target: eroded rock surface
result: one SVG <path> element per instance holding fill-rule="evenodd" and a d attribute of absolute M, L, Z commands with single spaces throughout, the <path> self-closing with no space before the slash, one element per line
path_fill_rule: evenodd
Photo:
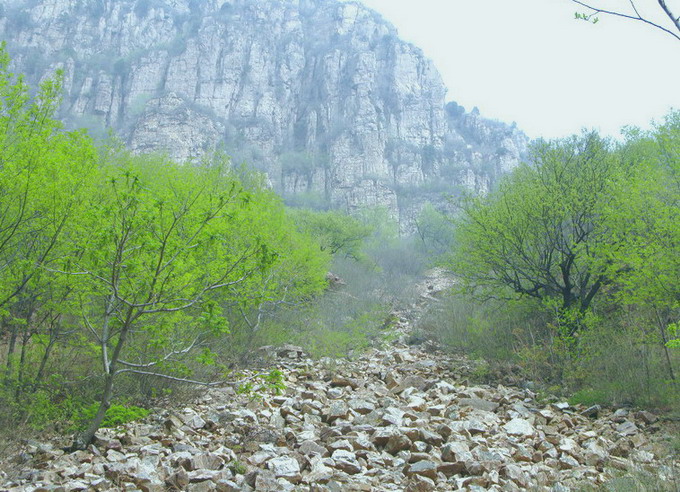
<path fill-rule="evenodd" d="M 435 66 L 420 49 L 399 39 L 396 29 L 375 12 L 358 3 L 329 0 L 175 0 L 169 1 L 129 0 L 13 0 L 0 9 L 0 36 L 7 41 L 17 70 L 26 73 L 33 84 L 58 67 L 63 69 L 65 94 L 62 115 L 72 127 L 89 127 L 100 134 L 105 126 L 115 129 L 134 151 L 164 151 L 181 160 L 195 160 L 206 151 L 222 147 L 240 163 L 245 160 L 266 172 L 277 191 L 289 196 L 302 194 L 351 211 L 362 206 L 383 206 L 401 220 L 403 230 L 413 229 L 413 220 L 426 201 L 441 201 L 441 192 L 460 185 L 481 193 L 488 191 L 498 176 L 516 166 L 526 149 L 527 137 L 514 126 L 489 120 L 446 99 L 447 90 Z M 409 200 L 397 200 L 402 190 Z"/>

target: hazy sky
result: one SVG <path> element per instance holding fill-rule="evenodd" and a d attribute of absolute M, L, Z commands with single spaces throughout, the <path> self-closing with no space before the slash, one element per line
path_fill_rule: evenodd
<path fill-rule="evenodd" d="M 530 137 L 559 137 L 579 132 L 581 128 L 595 128 L 606 134 L 618 135 L 620 127 L 631 124 L 646 127 L 652 119 L 660 119 L 672 108 L 680 109 L 680 41 L 640 23 L 604 16 L 594 25 L 573 19 L 578 7 L 569 0 L 360 0 L 396 26 L 402 38 L 417 45 L 435 62 L 449 90 L 446 100 L 455 100 L 470 110 L 476 105 L 484 116 L 518 124 Z M 638 4 L 654 14 L 659 9 L 656 0 L 639 0 Z M 629 5 L 627 0 L 600 0 L 600 6 Z M 680 13 L 680 0 L 668 0 L 668 4 Z"/>

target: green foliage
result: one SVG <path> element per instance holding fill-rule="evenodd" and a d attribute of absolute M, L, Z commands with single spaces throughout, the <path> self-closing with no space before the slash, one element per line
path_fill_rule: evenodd
<path fill-rule="evenodd" d="M 327 251 L 332 255 L 340 254 L 348 258 L 363 260 L 365 256 L 362 250 L 365 241 L 373 231 L 371 226 L 363 223 L 356 219 L 337 211 L 319 212 L 301 209 L 292 211 L 292 215 L 299 230 L 314 237 L 319 244 L 322 251 Z"/>
<path fill-rule="evenodd" d="M 597 12 L 589 14 L 579 12 L 575 12 L 575 19 L 580 20 L 582 20 L 590 23 L 595 24 L 599 22 L 599 17 L 597 16 Z"/>
<path fill-rule="evenodd" d="M 669 353 L 664 346 L 659 331 L 650 321 L 650 309 L 638 307 L 615 310 L 608 306 L 607 317 L 600 320 L 581 335 L 572 357 L 565 362 L 564 383 L 570 390 L 577 390 L 584 388 L 591 389 L 601 395 L 606 403 L 631 404 L 668 408 L 680 397 L 680 388 L 673 380 L 669 371 L 680 362 L 679 354 Z"/>
<path fill-rule="evenodd" d="M 479 302 L 468 296 L 452 294 L 440 302 L 428 308 L 416 326 L 416 330 L 426 338 L 432 338 L 453 351 L 467 353 L 473 356 L 489 360 L 510 360 L 521 361 L 527 350 L 536 342 L 549 340 L 549 335 L 545 329 L 547 318 L 537 307 L 536 303 L 531 301 L 505 302 L 490 300 Z M 540 352 L 546 365 L 556 360 L 541 346 Z"/>
<path fill-rule="evenodd" d="M 16 77 L 8 71 L 9 59 L 3 45 L 0 49 L 0 151 L 2 155 L 2 167 L 0 171 L 0 199 L 2 206 L 0 217 L 0 270 L 3 274 L 0 283 L 0 308 L 7 307 L 30 283 L 39 282 L 43 266 L 52 258 L 65 253 L 58 248 L 60 239 L 83 210 L 82 200 L 84 191 L 91 181 L 95 170 L 95 150 L 90 139 L 81 132 L 65 132 L 54 118 L 60 99 L 62 73 L 57 73 L 54 78 L 45 80 L 34 98 L 29 97 L 29 89 L 21 77 Z"/>
<path fill-rule="evenodd" d="M 314 358 L 328 357 L 335 358 L 349 355 L 355 353 L 362 353 L 372 346 L 381 336 L 380 332 L 388 315 L 386 308 L 378 304 L 368 310 L 348 319 L 344 323 L 328 326 L 311 326 L 301 333 L 305 345 Z"/>
<path fill-rule="evenodd" d="M 475 294 L 473 299 L 459 297 L 458 302 L 424 318 L 426 328 L 467 351 L 481 350 L 489 358 L 511 358 L 520 362 L 528 377 L 560 385 L 576 394 L 573 401 L 646 405 L 669 408 L 679 395 L 676 370 L 680 355 L 673 349 L 679 346 L 677 325 L 680 317 L 680 174 L 680 113 L 674 112 L 648 132 L 628 128 L 625 142 L 615 146 L 591 133 L 555 142 L 537 142 L 532 148 L 530 164 L 521 166 L 488 196 L 464 200 L 449 264 L 460 276 L 464 291 Z M 517 295 L 534 303 L 524 303 L 534 314 L 522 320 L 508 301 Z M 480 300 L 487 305 L 486 313 L 481 309 Z"/>
<path fill-rule="evenodd" d="M 202 168 L 182 167 L 161 158 L 135 158 L 123 154 L 114 156 L 119 165 L 105 168 L 104 183 L 90 204 L 90 218 L 98 223 L 85 226 L 86 234 L 78 237 L 78 245 L 84 251 L 76 263 L 63 266 L 63 270 L 81 281 L 82 288 L 100 302 L 83 305 L 83 316 L 103 351 L 105 386 L 102 408 L 106 407 L 114 376 L 125 373 L 189 380 L 191 371 L 181 358 L 199 349 L 198 362 L 215 366 L 215 355 L 205 349 L 212 339 L 228 333 L 229 324 L 222 313 L 223 309 L 242 314 L 248 323 L 247 313 L 275 301 L 280 296 L 292 298 L 309 296 L 323 287 L 324 256 L 308 244 L 307 237 L 290 233 L 291 228 L 280 201 L 269 192 L 256 188 L 245 189 L 222 160 Z"/>
<path fill-rule="evenodd" d="M 83 132 L 66 132 L 54 117 L 60 98 L 62 73 L 58 72 L 51 78 L 45 79 L 34 97 L 22 78 L 9 72 L 9 58 L 3 45 L 0 51 L 0 210 L 0 338 L 8 340 L 3 378 L 5 386 L 14 399 L 3 398 L 5 405 L 20 409 L 13 414 L 35 427 L 44 425 L 46 420 L 58 418 L 62 413 L 44 386 L 48 371 L 47 362 L 51 354 L 58 353 L 55 344 L 67 327 L 72 328 L 73 298 L 69 297 L 73 289 L 48 268 L 54 261 L 72 256 L 74 252 L 65 247 L 64 239 L 73 233 L 86 207 L 84 197 L 96 176 L 96 151 L 90 139 Z M 66 351 L 79 345 L 81 340 L 77 335 L 65 339 L 61 351 Z"/>
<path fill-rule="evenodd" d="M 361 353 L 365 349 L 381 343 L 390 337 L 389 327 L 394 320 L 391 308 L 413 303 L 416 295 L 413 285 L 422 273 L 425 263 L 422 253 L 414 239 L 397 238 L 396 222 L 389 219 L 384 209 L 366 211 L 358 217 L 373 232 L 366 240 L 365 253 L 366 261 L 358 262 L 339 253 L 333 260 L 331 271 L 340 277 L 341 282 L 315 297 L 313 303 L 280 303 L 271 309 L 259 310 L 259 322 L 233 330 L 227 341 L 228 347 L 219 349 L 230 354 L 229 359 L 247 363 L 253 355 L 257 355 L 257 348 L 266 345 L 281 345 L 290 343 L 301 346 L 314 357 L 338 357 Z"/>
<path fill-rule="evenodd" d="M 648 468 L 637 466 L 630 471 L 626 472 L 618 472 L 616 477 L 609 480 L 603 484 L 596 487 L 587 482 L 582 485 L 579 491 L 586 492 L 594 491 L 601 492 L 677 492 L 680 488 L 680 477 L 674 467 L 673 457 L 669 457 L 662 460 L 663 465 Z M 668 471 L 659 473 L 660 469 Z"/>
<path fill-rule="evenodd" d="M 106 412 L 105 417 L 101 425 L 103 427 L 116 427 L 126 423 L 145 418 L 150 412 L 150 410 L 132 405 L 128 406 L 117 404 L 112 404 Z M 80 412 L 80 421 L 85 422 L 90 421 L 96 414 L 99 406 L 96 402 L 83 408 Z"/>
<path fill-rule="evenodd" d="M 390 211 L 383 205 L 378 207 L 365 208 L 358 211 L 356 218 L 372 229 L 372 234 L 367 242 L 368 249 L 384 248 L 398 242 L 400 237 L 399 224 L 397 219 L 391 215 Z"/>
<path fill-rule="evenodd" d="M 660 0 L 658 3 L 658 12 L 650 14 L 648 10 L 644 11 L 636 6 L 635 2 L 630 1 L 630 8 L 621 7 L 608 9 L 596 4 L 581 0 L 572 0 L 572 2 L 577 4 L 581 8 L 589 9 L 585 12 L 575 12 L 575 19 L 595 24 L 599 22 L 601 15 L 638 21 L 661 31 L 680 41 L 680 18 L 665 1 Z M 670 22 L 658 21 L 661 19 L 670 20 Z"/>
<path fill-rule="evenodd" d="M 427 203 L 416 220 L 416 232 L 428 254 L 439 257 L 453 248 L 454 234 L 455 230 L 452 221 L 443 213 L 434 208 L 433 204 Z"/>
<path fill-rule="evenodd" d="M 450 265 L 469 288 L 484 289 L 483 295 L 506 295 L 510 291 L 522 296 L 543 300 L 559 299 L 559 309 L 565 312 L 575 309 L 580 313 L 586 312 L 606 281 L 604 267 L 595 264 L 597 247 L 609 240 L 608 225 L 601 220 L 603 208 L 610 204 L 610 182 L 621 174 L 616 160 L 611 157 L 608 143 L 593 133 L 560 141 L 535 143 L 531 151 L 531 163 L 520 166 L 488 197 L 468 198 L 462 205 L 462 216 L 457 222 L 457 242 Z M 573 335 L 579 327 L 574 322 L 566 334 Z"/>
<path fill-rule="evenodd" d="M 491 376 L 490 364 L 485 360 L 483 359 L 478 361 L 478 362 L 471 373 L 471 376 L 474 381 L 485 383 L 489 382 L 490 374 Z"/>
<path fill-rule="evenodd" d="M 385 322 L 389 315 L 388 306 L 379 303 L 373 298 L 357 299 L 342 292 L 330 291 L 315 300 L 313 305 L 288 306 L 274 311 L 258 330 L 249 334 L 247 330 L 241 330 L 229 337 L 229 348 L 234 351 L 232 357 L 247 361 L 247 357 L 253 354 L 254 348 L 266 345 L 281 345 L 289 343 L 303 347 L 313 358 L 330 357 L 341 357 L 363 352 L 381 339 Z M 245 389 L 250 390 L 260 382 L 248 384 Z"/>
<path fill-rule="evenodd" d="M 680 348 L 680 324 L 676 322 L 677 323 L 672 323 L 667 326 L 668 331 L 672 339 L 666 342 L 666 346 L 669 348 Z"/>
<path fill-rule="evenodd" d="M 579 390 L 571 396 L 568 400 L 571 405 L 583 405 L 587 407 L 597 404 L 607 403 L 608 400 L 607 395 L 603 390 L 596 390 L 589 388 L 585 388 L 580 390 Z"/>
<path fill-rule="evenodd" d="M 285 386 L 282 372 L 276 369 L 272 369 L 267 373 L 257 375 L 250 380 L 240 385 L 236 390 L 237 394 L 247 394 L 254 398 L 258 398 L 262 397 L 264 393 L 269 392 L 276 394 L 282 394 L 286 388 Z"/>
<path fill-rule="evenodd" d="M 44 81 L 34 98 L 22 78 L 8 72 L 9 58 L 3 48 L 0 52 L 0 276 L 0 337 L 9 341 L 0 376 L 1 402 L 15 421 L 21 419 L 40 424 L 56 419 L 68 419 L 81 404 L 64 397 L 66 382 L 87 380 L 88 393 L 76 401 L 92 401 L 93 394 L 100 394 L 100 404 L 84 412 L 93 419 L 78 446 L 85 445 L 102 422 L 120 422 L 137 415 L 137 411 L 109 405 L 116 397 L 113 380 L 120 382 L 119 391 L 143 387 L 148 394 L 166 390 L 158 381 L 195 382 L 195 373 L 208 378 L 224 377 L 225 367 L 214 342 L 245 325 L 255 330 L 262 313 L 281 303 L 305 303 L 324 290 L 329 256 L 309 234 L 297 230 L 279 198 L 265 188 L 263 177 L 233 166 L 220 154 L 198 166 L 181 166 L 162 156 L 132 156 L 113 142 L 97 150 L 84 132 L 64 132 L 54 115 L 59 103 L 61 73 Z M 272 373 L 261 381 L 264 386 L 281 390 L 280 376 Z"/>
<path fill-rule="evenodd" d="M 575 393 L 575 403 L 633 404 L 658 408 L 671 408 L 680 396 L 678 387 L 669 376 L 668 363 L 660 335 L 654 326 L 648 327 L 650 308 L 616 308 L 604 305 L 605 313 L 596 308 L 589 318 L 587 327 L 572 344 L 555 335 L 553 314 L 537 303 L 529 301 L 511 302 L 496 300 L 481 301 L 459 295 L 452 295 L 429 308 L 416 326 L 418 338 L 432 338 L 451 351 L 461 352 L 493 362 L 506 361 L 520 365 L 524 378 L 544 386 L 556 386 L 560 392 Z M 680 354 L 670 352 L 670 363 L 675 368 L 680 361 Z"/>
<path fill-rule="evenodd" d="M 62 424 L 72 422 L 81 404 L 74 398 L 69 396 L 61 400 L 55 401 L 53 393 L 46 389 L 38 390 L 18 400 L 14 388 L 10 386 L 0 387 L 0 406 L 3 410 L 3 414 L 0 420 L 3 428 L 12 428 L 20 421 L 33 430 L 40 431 L 56 424 Z"/>
<path fill-rule="evenodd" d="M 618 289 L 615 299 L 626 305 L 651 305 L 656 307 L 659 315 L 660 328 L 666 329 L 679 319 L 680 307 L 680 203 L 680 112 L 674 112 L 667 117 L 665 122 L 647 134 L 633 130 L 629 131 L 628 140 L 620 153 L 621 159 L 630 164 L 631 171 L 617 181 L 613 200 L 604 211 L 604 217 L 611 230 L 611 241 L 600 246 L 600 254 L 611 278 L 615 278 Z"/>
<path fill-rule="evenodd" d="M 247 473 L 247 469 L 246 465 L 242 462 L 238 460 L 233 460 L 235 461 L 230 462 L 228 466 L 232 473 L 237 474 L 243 475 L 243 474 Z"/>

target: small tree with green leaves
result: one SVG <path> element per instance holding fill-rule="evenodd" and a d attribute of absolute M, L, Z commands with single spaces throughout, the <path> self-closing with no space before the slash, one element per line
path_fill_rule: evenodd
<path fill-rule="evenodd" d="M 431 254 L 438 256 L 442 255 L 449 251 L 453 245 L 454 229 L 452 222 L 446 215 L 435 208 L 432 204 L 428 203 L 420 212 L 415 220 L 416 232 L 425 250 Z"/>
<path fill-rule="evenodd" d="M 609 228 L 602 220 L 602 209 L 611 202 L 610 183 L 620 172 L 620 167 L 612 156 L 608 143 L 592 132 L 581 136 L 550 142 L 538 141 L 531 150 L 529 164 L 523 164 L 502 182 L 497 190 L 485 197 L 469 197 L 461 203 L 462 213 L 457 222 L 456 244 L 451 261 L 451 267 L 467 286 L 483 295 L 504 296 L 509 292 L 554 304 L 563 327 L 562 336 L 569 337 L 575 335 L 581 325 L 579 321 L 608 280 L 606 266 L 595 263 L 597 246 L 611 240 Z"/>
<path fill-rule="evenodd" d="M 672 112 L 665 121 L 649 133 L 631 129 L 620 155 L 631 171 L 616 180 L 612 195 L 613 199 L 603 211 L 603 219 L 608 223 L 612 241 L 599 246 L 598 254 L 610 277 L 616 280 L 617 289 L 615 295 L 617 301 L 628 306 L 645 306 L 652 309 L 661 342 L 666 346 L 674 346 L 678 342 L 670 339 L 675 333 L 680 314 L 680 112 Z M 665 351 L 670 378 L 675 379 L 670 354 Z"/>
<path fill-rule="evenodd" d="M 75 439 L 74 448 L 81 448 L 91 441 L 114 397 L 114 382 L 124 374 L 194 383 L 205 383 L 191 374 L 196 363 L 215 364 L 219 355 L 212 351 L 215 339 L 229 333 L 229 321 L 244 320 L 255 329 L 260 317 L 277 304 L 308 301 L 324 288 L 329 257 L 309 235 L 298 232 L 279 198 L 264 188 L 262 176 L 233 167 L 223 158 L 184 168 L 160 156 L 133 157 L 115 147 L 97 150 L 84 132 L 66 132 L 53 116 L 59 103 L 61 73 L 46 81 L 33 99 L 22 79 L 8 72 L 9 59 L 3 47 L 0 51 L 0 325 L 3 338 L 9 330 L 9 346 L 0 401 L 18 410 L 28 401 L 39 402 L 41 411 L 24 412 L 27 417 L 74 413 L 56 410 L 47 392 L 50 380 L 63 380 L 64 372 L 50 373 L 48 361 L 54 352 L 66 359 L 76 356 L 74 378 L 101 360 L 99 405 L 88 428 Z M 35 392 L 33 400 L 21 399 L 22 392 Z M 70 395 L 68 407 L 83 403 Z M 264 383 L 278 384 L 275 374 Z"/>
<path fill-rule="evenodd" d="M 59 319 L 54 316 L 59 307 L 52 303 L 55 295 L 63 301 L 64 291 L 57 294 L 53 276 L 44 270 L 45 265 L 57 258 L 68 256 L 70 252 L 62 248 L 62 238 L 75 227 L 83 212 L 83 198 L 96 175 L 96 151 L 91 139 L 81 132 L 65 131 L 54 115 L 60 102 L 62 73 L 58 72 L 43 82 L 34 98 L 22 76 L 16 76 L 9 71 L 10 59 L 3 44 L 0 48 L 0 326 L 0 335 L 4 331 L 8 332 L 9 343 L 6 362 L 5 381 L 17 383 L 17 393 L 24 383 L 28 347 L 32 337 L 40 332 L 41 325 L 49 326 L 52 334 L 58 329 Z M 46 361 L 43 357 L 36 379 L 40 379 Z"/>
<path fill-rule="evenodd" d="M 74 259 L 68 258 L 59 271 L 81 280 L 82 317 L 87 329 L 99 348 L 102 363 L 103 383 L 98 411 L 87 429 L 77 437 L 74 447 L 80 448 L 91 442 L 111 403 L 114 380 L 121 374 L 128 373 L 163 377 L 181 381 L 191 381 L 182 374 L 174 375 L 170 372 L 173 362 L 192 351 L 203 347 L 209 337 L 226 331 L 228 327 L 213 299 L 218 290 L 224 297 L 237 286 L 249 293 L 246 287 L 270 268 L 277 255 L 251 226 L 251 221 L 264 219 L 250 214 L 252 194 L 244 189 L 224 166 L 205 168 L 180 167 L 162 158 L 125 158 L 119 164 L 104 168 L 103 184 L 89 202 L 89 220 L 83 221 L 83 230 L 73 238 L 72 248 L 78 252 Z M 144 350 L 133 342 L 144 340 Z M 247 302 L 250 297 L 242 297 L 239 302 Z"/>
<path fill-rule="evenodd" d="M 293 216 L 299 230 L 313 236 L 319 243 L 322 251 L 327 251 L 332 255 L 339 255 L 361 261 L 365 256 L 362 250 L 365 241 L 373 231 L 372 227 L 350 216 L 337 211 L 319 212 L 303 209 L 293 210 Z"/>
<path fill-rule="evenodd" d="M 221 303 L 239 341 L 237 345 L 250 348 L 265 320 L 271 319 L 282 308 L 294 308 L 306 304 L 328 287 L 326 276 L 331 258 L 331 253 L 323 244 L 323 238 L 315 235 L 313 231 L 299 227 L 297 220 L 299 211 L 284 208 L 280 198 L 271 192 L 259 190 L 251 205 L 251 212 L 256 219 L 250 221 L 251 229 L 247 234 L 259 234 L 275 253 L 274 260 L 268 269 L 258 273 L 247 283 L 230 287 L 230 296 L 221 297 Z M 242 363 L 249 354 L 247 349 L 240 357 Z"/>

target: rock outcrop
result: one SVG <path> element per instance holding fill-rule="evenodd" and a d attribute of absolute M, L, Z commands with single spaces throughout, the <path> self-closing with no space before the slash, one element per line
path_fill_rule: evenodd
<path fill-rule="evenodd" d="M 89 2 L 77 0 L 18 0 L 1 8 L 0 36 L 7 40 L 17 68 L 35 82 L 58 67 L 65 71 L 65 93 L 62 115 L 69 125 L 94 129 L 112 128 L 136 151 L 165 150 L 178 159 L 195 159 L 209 149 L 224 149 L 238 161 L 246 160 L 267 173 L 275 188 L 298 203 L 331 205 L 348 209 L 379 205 L 387 207 L 406 230 L 424 201 L 463 186 L 484 193 L 499 175 L 516 165 L 526 148 L 527 138 L 517 128 L 482 118 L 477 111 L 467 112 L 455 103 L 446 104 L 446 89 L 435 67 L 418 48 L 399 39 L 396 30 L 373 11 L 358 3 L 333 0 L 100 0 Z"/>

